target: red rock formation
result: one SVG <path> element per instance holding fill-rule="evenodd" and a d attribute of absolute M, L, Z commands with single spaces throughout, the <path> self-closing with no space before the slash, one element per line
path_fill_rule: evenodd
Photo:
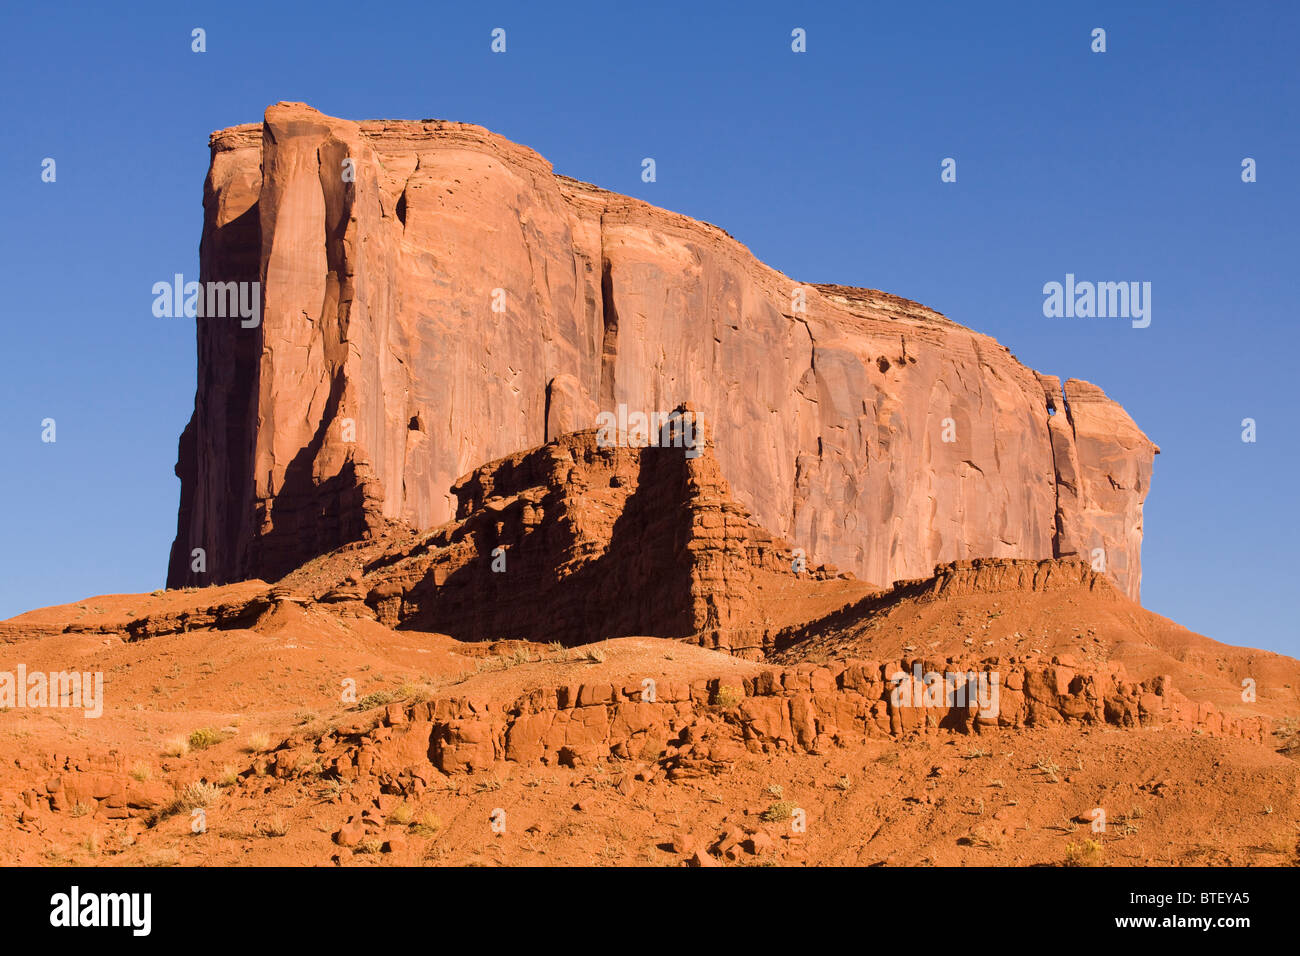
<path fill-rule="evenodd" d="M 1142 504 L 1150 483 L 1152 460 L 1150 442 L 1124 410 L 1092 384 L 1072 379 L 1061 388 L 1058 378 L 1039 375 L 1048 405 L 1054 412 L 1049 424 L 1057 486 L 1055 553 L 1060 556 L 1077 554 L 1118 580 L 1132 598 L 1137 598 L 1136 582 L 1140 582 L 1140 553 L 1142 533 Z"/>
<path fill-rule="evenodd" d="M 698 637 L 713 646 L 731 647 L 739 629 L 740 644 L 762 645 L 760 577 L 801 581 L 808 589 L 836 574 L 833 569 L 810 566 L 795 572 L 792 548 L 757 526 L 735 502 L 708 448 L 700 443 L 693 457 L 676 447 L 601 447 L 596 431 L 568 433 L 539 448 L 482 466 L 456 484 L 457 519 L 430 534 L 399 541 L 364 559 L 364 589 L 357 590 L 384 624 L 445 633 L 463 640 L 508 639 L 574 644 L 626 635 Z M 297 586 L 306 573 L 284 579 Z"/>
<path fill-rule="evenodd" d="M 454 482 L 472 468 L 595 424 L 602 410 L 666 411 L 687 400 L 699 410 L 735 496 L 760 524 L 824 561 L 880 583 L 927 573 L 938 562 L 987 556 L 1041 558 L 1104 548 L 1107 571 L 1134 598 L 1140 587 L 1141 510 L 1156 449 L 1119 407 L 1086 382 L 1066 383 L 1064 417 L 1053 379 L 1036 377 L 999 344 L 911 301 L 868 290 L 800 284 L 763 265 L 720 229 L 560 176 L 537 154 L 474 126 L 445 122 L 349 122 L 326 117 L 300 103 L 270 106 L 262 127 L 243 125 L 212 135 L 200 279 L 262 282 L 262 322 L 255 330 L 221 319 L 199 319 L 199 381 L 195 411 L 180 446 L 181 507 L 168 581 L 172 585 L 280 577 L 315 555 L 397 524 L 431 529 L 455 515 Z M 190 572 L 190 554 L 205 548 L 206 574 Z"/>
<path fill-rule="evenodd" d="M 450 775 L 486 771 L 499 761 L 589 766 L 602 759 L 661 754 L 649 773 L 664 771 L 674 780 L 724 772 L 741 756 L 787 750 L 821 753 L 864 739 L 946 733 L 983 734 L 1058 724 L 1136 728 L 1170 727 L 1220 737 L 1239 737 L 1262 743 L 1271 731 L 1271 722 L 1259 716 L 1232 716 L 1210 705 L 1190 701 L 1161 676 L 1136 682 L 1120 667 L 1092 671 L 1061 660 L 841 662 L 828 666 L 767 669 L 752 677 L 656 683 L 652 693 L 639 681 L 539 688 L 511 701 L 490 702 L 460 698 L 392 704 L 314 741 L 288 739 L 261 765 L 275 777 L 293 776 L 304 765 L 342 780 L 374 775 L 386 792 L 417 797 L 439 773 Z M 939 689 L 928 697 L 911 695 L 908 675 L 923 670 Z M 979 700 L 954 679 L 983 680 L 997 691 Z"/>

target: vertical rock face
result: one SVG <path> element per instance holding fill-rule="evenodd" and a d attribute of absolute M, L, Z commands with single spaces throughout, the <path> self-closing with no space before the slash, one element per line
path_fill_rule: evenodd
<path fill-rule="evenodd" d="M 176 472 L 182 483 L 177 539 L 173 543 L 168 576 L 168 585 L 234 580 L 232 556 L 241 554 L 252 535 L 253 467 L 252 450 L 259 414 L 258 378 L 262 340 L 262 328 L 244 329 L 236 320 L 197 320 L 197 385 L 194 412 L 181 437 Z M 259 212 L 261 131 L 247 126 L 213 138 L 211 164 L 204 190 L 204 225 L 200 248 L 200 281 L 259 282 L 261 264 Z M 191 572 L 192 567 L 206 565 L 210 555 L 221 573 L 207 575 Z M 203 549 L 203 562 L 195 562 L 194 550 Z"/>
<path fill-rule="evenodd" d="M 1130 417 L 1095 385 L 1071 378 L 1062 388 L 1057 377 L 1038 375 L 1052 416 L 1049 425 L 1057 487 L 1056 533 L 1053 545 L 1055 556 L 1079 555 L 1120 583 L 1130 597 L 1138 598 L 1142 528 L 1142 504 L 1149 486 L 1152 467 L 1152 445 Z"/>
<path fill-rule="evenodd" d="M 227 319 L 198 319 L 199 381 L 195 411 L 180 446 L 181 506 L 169 585 L 279 577 L 321 552 L 399 524 L 427 529 L 454 518 L 456 480 L 479 465 L 599 424 L 597 415 L 666 412 L 685 401 L 697 408 L 722 473 L 753 519 L 809 554 L 879 584 L 929 574 L 936 562 L 985 557 L 1043 558 L 1103 549 L 1107 572 L 1130 597 L 1139 595 L 1142 506 L 1156 449 L 1121 408 L 1090 384 L 1036 375 L 997 343 L 909 300 L 870 290 L 798 283 L 759 263 L 743 246 L 716 228 L 556 174 L 541 156 L 475 126 L 438 121 L 357 123 L 329 118 L 302 104 L 276 104 L 262 124 L 214 133 L 200 262 L 203 281 L 261 281 L 262 322 L 253 330 Z M 206 573 L 191 571 L 193 549 L 205 549 Z"/>

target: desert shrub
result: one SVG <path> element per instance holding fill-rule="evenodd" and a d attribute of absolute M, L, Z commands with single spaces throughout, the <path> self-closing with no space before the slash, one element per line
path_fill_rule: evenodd
<path fill-rule="evenodd" d="M 195 782 L 186 786 L 179 795 L 178 801 L 183 809 L 206 808 L 217 802 L 222 794 L 221 788 L 215 784 L 203 782 Z"/>
<path fill-rule="evenodd" d="M 714 695 L 713 701 L 713 705 L 726 709 L 736 708 L 744 697 L 743 690 L 731 686 L 723 685 L 718 688 Z"/>
<path fill-rule="evenodd" d="M 1079 844 L 1071 843 L 1066 846 L 1065 866 L 1090 867 L 1101 866 L 1103 859 L 1103 845 L 1097 841 L 1091 839 L 1087 839 Z"/>
<path fill-rule="evenodd" d="M 220 742 L 223 738 L 221 732 L 214 728 L 201 728 L 191 732 L 188 738 L 188 744 L 191 750 L 203 750 Z"/>
<path fill-rule="evenodd" d="M 443 827 L 443 821 L 435 814 L 430 812 L 422 815 L 419 819 L 412 827 L 412 832 L 421 836 L 431 837 L 436 835 Z"/>
<path fill-rule="evenodd" d="M 379 691 L 367 695 L 358 700 L 356 705 L 357 709 L 362 711 L 386 705 L 394 701 L 398 697 L 393 691 Z"/>
<path fill-rule="evenodd" d="M 767 822 L 774 822 L 788 820 L 796 808 L 796 804 L 790 801 L 783 800 L 771 804 L 761 815 L 761 819 Z"/>
<path fill-rule="evenodd" d="M 276 838 L 285 836 L 289 829 L 287 824 L 281 815 L 277 814 L 267 820 L 258 822 L 255 828 L 258 835 L 269 838 Z"/>

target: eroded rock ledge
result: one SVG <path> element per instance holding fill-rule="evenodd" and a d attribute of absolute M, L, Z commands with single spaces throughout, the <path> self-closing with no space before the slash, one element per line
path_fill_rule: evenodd
<path fill-rule="evenodd" d="M 765 670 L 755 676 L 659 682 L 649 702 L 643 682 L 571 685 L 539 689 L 504 703 L 470 697 L 393 704 L 315 739 L 289 738 L 257 768 L 282 778 L 308 771 L 344 778 L 375 777 L 386 793 L 417 794 L 439 775 L 486 771 L 499 761 L 585 766 L 607 759 L 631 761 L 649 776 L 665 772 L 671 780 L 717 772 L 744 755 L 791 749 L 814 753 L 868 737 L 907 739 L 912 734 L 975 733 L 1067 723 L 1083 726 L 1133 728 L 1171 728 L 1263 742 L 1271 728 L 1263 717 L 1237 717 L 1177 694 L 1166 675 L 1134 682 L 1119 665 L 1107 670 L 1082 669 L 1063 657 L 1047 661 L 983 661 L 969 666 L 956 661 L 839 662 L 834 665 Z M 899 706 L 891 697 L 890 675 L 913 672 L 918 664 L 922 673 L 998 673 L 1001 683 L 996 714 L 981 714 L 974 699 L 963 705 Z"/>

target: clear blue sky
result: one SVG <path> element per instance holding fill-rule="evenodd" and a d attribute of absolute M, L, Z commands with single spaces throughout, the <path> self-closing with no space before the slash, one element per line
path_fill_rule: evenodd
<path fill-rule="evenodd" d="M 0 400 L 1 616 L 93 595 L 161 587 L 177 509 L 176 443 L 194 402 L 195 356 L 193 321 L 152 317 L 152 283 L 196 271 L 209 131 L 260 118 L 267 103 L 295 99 L 349 119 L 435 117 L 475 122 L 539 150 L 559 171 L 723 226 L 767 262 L 798 279 L 875 287 L 916 299 L 998 339 L 1036 370 L 1098 382 L 1162 447 L 1146 509 L 1143 595 L 1146 606 L 1220 640 L 1300 654 L 1295 614 L 1297 428 L 1294 396 L 1300 208 L 1297 191 L 1300 4 L 1249 2 L 931 4 L 685 3 L 615 4 L 267 3 L 75 5 L 6 3 L 0 33 L 5 108 L 0 158 L 4 332 Z M 1082 278 L 1152 282 L 1152 326 L 1137 331 L 1121 320 L 1045 319 L 1041 286 L 1070 272 Z M 958 159 L 957 184 L 939 182 L 942 158 Z M 507 29 L 507 53 L 489 51 L 492 28 Z M 1241 182 L 1242 158 L 1258 160 L 1258 183 Z M 790 52 L 792 28 L 807 29 L 807 53 Z M 659 181 L 642 183 L 640 160 L 655 157 Z M 57 159 L 57 183 L 41 183 L 42 158 Z M 1258 420 L 1258 442 L 1241 442 L 1242 418 Z M 192 28 L 207 30 L 207 53 L 190 52 Z M 1107 53 L 1090 52 L 1092 28 L 1107 30 Z M 43 418 L 57 419 L 57 443 L 40 442 Z"/>

